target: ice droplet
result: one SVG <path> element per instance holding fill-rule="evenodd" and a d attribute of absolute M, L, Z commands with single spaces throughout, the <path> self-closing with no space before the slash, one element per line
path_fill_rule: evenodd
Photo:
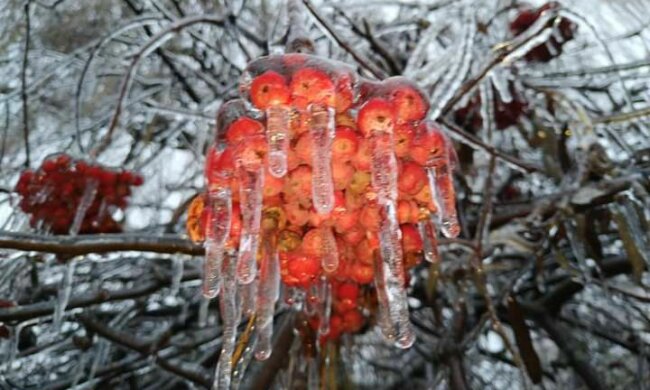
<path fill-rule="evenodd" d="M 289 134 L 289 108 L 282 106 L 271 106 L 266 111 L 266 117 L 267 123 L 266 136 L 269 148 L 268 157 L 268 164 L 271 175 L 279 178 L 285 176 L 287 172 L 287 157 L 290 139 Z"/>
<path fill-rule="evenodd" d="M 335 134 L 335 124 L 334 109 L 325 105 L 319 104 L 311 104 L 308 108 L 310 116 L 310 127 L 309 129 L 313 144 L 313 156 L 312 165 L 313 169 L 312 188 L 312 195 L 314 207 L 319 214 L 327 214 L 331 212 L 334 206 L 334 187 L 332 178 L 331 163 L 331 149 Z"/>
<path fill-rule="evenodd" d="M 209 206 L 208 219 L 209 227 L 207 230 L 207 237 L 205 243 L 206 252 L 203 267 L 203 278 L 202 292 L 205 298 L 214 298 L 219 292 L 221 281 L 221 266 L 223 261 L 225 249 L 225 244 L 229 235 L 232 216 L 232 200 L 230 189 L 226 188 L 221 188 L 208 193 L 208 208 Z"/>
<path fill-rule="evenodd" d="M 236 331 L 239 320 L 239 311 L 237 305 L 237 289 L 236 270 L 237 264 L 233 255 L 229 254 L 224 257 L 222 271 L 223 275 L 222 292 L 220 295 L 220 312 L 223 325 L 222 348 L 219 358 L 214 379 L 213 388 L 220 389 L 229 389 L 230 387 L 232 372 L 232 357 L 234 352 L 236 339 Z"/>
<path fill-rule="evenodd" d="M 252 282 L 256 274 L 256 259 L 259 241 L 259 237 L 263 196 L 264 174 L 264 165 L 247 170 L 244 166 L 239 165 L 237 168 L 238 177 L 240 182 L 240 203 L 242 218 L 242 226 L 237 267 L 237 276 L 240 283 L 245 284 Z"/>
<path fill-rule="evenodd" d="M 273 320 L 276 302 L 279 298 L 280 292 L 280 275 L 278 253 L 268 241 L 264 247 L 261 267 L 260 272 L 260 278 L 256 306 L 257 344 L 255 350 L 255 357 L 259 360 L 265 360 L 271 355 L 272 351 Z"/>

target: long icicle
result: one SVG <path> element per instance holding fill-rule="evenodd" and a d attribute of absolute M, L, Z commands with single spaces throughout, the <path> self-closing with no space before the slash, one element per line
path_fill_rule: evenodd
<path fill-rule="evenodd" d="M 380 229 L 380 251 L 383 262 L 383 268 L 384 286 L 388 303 L 388 308 L 387 312 L 395 330 L 395 344 L 400 348 L 408 348 L 413 344 L 415 337 L 410 321 L 409 315 L 407 294 L 405 286 L 405 273 L 402 259 L 401 240 L 401 233 L 398 222 L 394 202 L 388 202 L 385 206 L 386 220 L 382 225 Z"/>
<path fill-rule="evenodd" d="M 284 106 L 271 106 L 266 111 L 267 126 L 266 135 L 269 149 L 268 158 L 269 172 L 274 176 L 279 178 L 285 176 L 287 172 L 287 156 L 289 148 L 289 143 L 290 139 L 289 132 L 289 108 Z"/>
<path fill-rule="evenodd" d="M 229 236 L 232 216 L 232 196 L 229 188 L 219 188 L 208 193 L 209 221 L 208 219 L 209 227 L 205 243 L 206 252 L 203 265 L 203 275 L 202 292 L 204 297 L 209 298 L 213 298 L 218 294 L 221 283 L 221 267 L 224 259 L 225 245 Z"/>
<path fill-rule="evenodd" d="M 237 290 L 236 269 L 237 265 L 235 257 L 232 253 L 228 253 L 224 258 L 222 270 L 223 276 L 222 288 L 223 290 L 220 296 L 220 312 L 223 326 L 222 347 L 215 374 L 213 385 L 213 389 L 221 389 L 226 390 L 230 389 L 232 373 L 232 358 L 235 347 L 237 332 L 237 326 L 239 322 L 239 315 L 240 311 L 237 306 Z"/>
<path fill-rule="evenodd" d="M 66 263 L 64 273 L 58 293 L 53 320 L 53 327 L 58 330 L 61 328 L 63 317 L 71 295 L 74 275 L 77 261 L 73 258 Z M 98 182 L 92 179 L 85 187 L 74 217 L 70 230 L 70 235 L 75 236 L 79 233 L 84 219 L 88 210 L 93 203 L 97 195 L 98 187 Z"/>
<path fill-rule="evenodd" d="M 257 342 L 255 350 L 255 357 L 259 360 L 265 360 L 271 355 L 272 351 L 273 320 L 274 316 L 275 306 L 280 294 L 280 275 L 278 253 L 269 240 L 265 240 L 260 275 L 256 307 L 256 316 Z"/>
<path fill-rule="evenodd" d="M 375 132 L 371 137 L 371 179 L 373 188 L 377 194 L 378 202 L 384 208 L 385 220 L 381 225 L 379 233 L 380 243 L 381 265 L 382 286 L 384 291 L 383 304 L 387 305 L 385 313 L 395 332 L 395 344 L 401 348 L 407 348 L 413 344 L 415 336 L 410 323 L 405 285 L 405 273 L 403 263 L 403 255 L 401 245 L 401 232 L 397 216 L 396 203 L 398 194 L 397 187 L 397 162 L 394 152 L 392 134 L 388 132 Z"/>
<path fill-rule="evenodd" d="M 265 168 L 263 164 L 259 166 L 248 169 L 240 163 L 237 168 L 238 177 L 240 181 L 240 203 L 242 218 L 242 227 L 237 266 L 237 277 L 240 283 L 245 284 L 251 283 L 254 279 L 256 274 L 256 259 L 259 242 L 259 238 L 263 197 L 264 173 Z"/>
<path fill-rule="evenodd" d="M 334 187 L 332 178 L 331 161 L 331 149 L 335 133 L 335 124 L 334 109 L 325 105 L 319 104 L 311 104 L 309 107 L 310 119 L 310 134 L 313 144 L 313 159 L 312 163 L 313 169 L 312 190 L 313 206 L 319 214 L 327 214 L 331 212 L 334 206 Z"/>

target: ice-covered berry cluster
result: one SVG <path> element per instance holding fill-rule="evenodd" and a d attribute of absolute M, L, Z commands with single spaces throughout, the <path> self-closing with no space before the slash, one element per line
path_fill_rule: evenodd
<path fill-rule="evenodd" d="M 21 196 L 19 207 L 30 216 L 30 226 L 58 235 L 71 234 L 113 233 L 121 231 L 121 226 L 113 219 L 112 212 L 118 209 L 126 209 L 132 186 L 139 186 L 144 182 L 142 177 L 130 171 L 124 170 L 114 170 L 95 164 L 90 164 L 82 160 L 76 160 L 65 154 L 58 154 L 46 158 L 37 170 L 24 170 L 14 190 Z"/>
<path fill-rule="evenodd" d="M 264 336 L 272 322 L 272 308 L 279 297 L 279 279 L 285 285 L 289 299 L 309 315 L 320 340 L 336 339 L 341 333 L 358 331 L 371 317 L 376 319 L 386 337 L 404 349 L 415 341 L 408 314 L 406 272 L 422 260 L 437 261 L 437 230 L 452 238 L 459 234 L 452 174 L 455 158 L 454 149 L 442 130 L 426 118 L 430 104 L 424 93 L 405 77 L 395 77 L 379 82 L 359 78 L 347 65 L 304 54 L 287 54 L 260 58 L 249 64 L 241 84 L 241 98 L 224 103 L 218 112 L 215 140 L 208 152 L 205 168 L 207 190 L 191 207 L 187 230 L 195 241 L 206 241 L 203 294 L 213 298 L 221 289 L 222 311 L 238 299 L 222 292 L 246 288 L 252 283 L 257 285 L 256 319 L 258 332 Z M 257 340 L 258 359 L 267 356 L 270 344 Z M 374 306 L 363 300 L 360 291 L 375 293 Z"/>

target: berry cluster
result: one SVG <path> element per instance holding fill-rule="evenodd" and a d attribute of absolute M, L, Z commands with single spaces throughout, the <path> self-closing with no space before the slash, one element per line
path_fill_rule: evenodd
<path fill-rule="evenodd" d="M 521 116 L 525 114 L 528 108 L 528 103 L 522 95 L 517 90 L 514 82 L 509 80 L 504 87 L 507 88 L 508 99 L 505 102 L 504 99 L 496 88 L 492 87 L 492 108 L 494 115 L 494 127 L 499 130 L 505 129 L 518 123 Z M 481 129 L 483 125 L 483 119 L 481 115 L 482 100 L 480 95 L 477 91 L 472 97 L 466 105 L 458 109 L 454 113 L 455 122 L 474 133 Z"/>
<path fill-rule="evenodd" d="M 113 210 L 126 208 L 132 187 L 141 185 L 143 181 L 142 177 L 129 171 L 108 169 L 99 165 L 93 165 L 81 160 L 75 160 L 65 154 L 58 154 L 45 159 L 37 170 L 27 170 L 23 171 L 14 190 L 23 197 L 18 205 L 24 212 L 30 214 L 30 226 L 44 228 L 54 234 L 78 233 L 79 234 L 112 233 L 121 231 L 121 226 L 110 216 Z"/>
<path fill-rule="evenodd" d="M 188 233 L 194 241 L 224 242 L 224 251 L 239 251 L 239 263 L 247 261 L 242 251 L 255 251 L 258 263 L 263 256 L 253 236 L 270 243 L 278 252 L 281 280 L 286 286 L 306 291 L 326 279 L 332 286 L 332 303 L 328 338 L 336 339 L 341 332 L 357 332 L 366 321 L 357 303 L 361 286 L 377 283 L 375 270 L 382 261 L 399 265 L 384 272 L 396 277 L 400 284 L 405 285 L 405 272 L 425 258 L 435 261 L 436 222 L 447 236 L 458 236 L 452 175 L 455 154 L 452 145 L 440 129 L 425 119 L 429 106 L 427 98 L 414 84 L 400 76 L 377 82 L 360 79 L 345 65 L 302 54 L 264 57 L 250 64 L 241 89 L 243 98 L 227 102 L 219 109 L 215 141 L 206 158 L 207 195 L 198 196 L 189 211 Z M 220 226 L 213 213 L 229 218 L 229 226 Z M 249 283 L 249 265 L 244 276 L 238 271 L 239 283 Z M 216 206 L 209 194 L 220 200 Z M 320 320 L 314 317 L 311 322 L 317 324 Z"/>
<path fill-rule="evenodd" d="M 555 27 L 556 31 L 548 40 L 548 41 L 533 48 L 525 55 L 525 59 L 530 62 L 547 62 L 558 56 L 562 53 L 562 45 L 573 38 L 576 28 L 575 24 L 565 17 L 561 17 Z M 524 5 L 519 11 L 518 15 L 510 24 L 510 30 L 512 34 L 516 36 L 521 34 L 536 22 L 545 11 L 555 10 L 559 8 L 560 4 L 555 1 L 551 1 L 536 9 L 529 5 Z"/>

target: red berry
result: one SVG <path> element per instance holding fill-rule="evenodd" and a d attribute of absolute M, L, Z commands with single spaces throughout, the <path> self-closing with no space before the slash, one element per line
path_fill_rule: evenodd
<path fill-rule="evenodd" d="M 293 74 L 290 86 L 292 98 L 304 98 L 307 102 L 324 104 L 331 107 L 335 106 L 335 85 L 326 72 L 313 68 L 306 67 L 299 70 Z"/>
<path fill-rule="evenodd" d="M 280 105 L 288 103 L 290 96 L 290 92 L 285 79 L 282 75 L 272 71 L 268 71 L 256 77 L 252 81 L 250 92 L 251 103 L 261 110 L 276 105 Z"/>
<path fill-rule="evenodd" d="M 373 98 L 366 102 L 359 111 L 357 119 L 358 128 L 364 136 L 368 137 L 374 132 L 392 132 L 396 121 L 395 110 L 393 104 L 386 100 L 378 98 Z"/>

